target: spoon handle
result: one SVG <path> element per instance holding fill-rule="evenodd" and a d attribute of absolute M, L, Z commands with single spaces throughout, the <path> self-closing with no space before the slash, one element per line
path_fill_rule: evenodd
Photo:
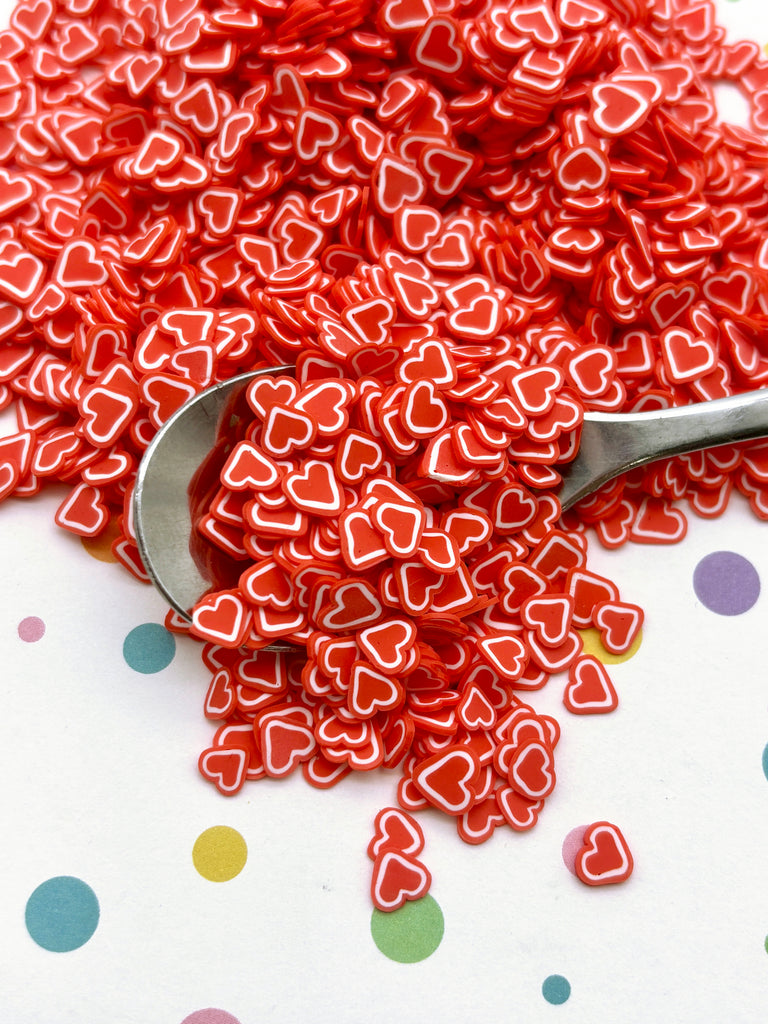
<path fill-rule="evenodd" d="M 557 495 L 564 510 L 621 473 L 656 460 L 716 446 L 768 437 L 768 388 L 757 391 L 691 405 L 644 413 L 589 413 L 585 415 L 578 456 L 560 469 L 563 482 Z"/>

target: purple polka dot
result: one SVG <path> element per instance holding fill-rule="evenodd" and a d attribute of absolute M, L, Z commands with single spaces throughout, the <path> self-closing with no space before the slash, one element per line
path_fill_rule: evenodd
<path fill-rule="evenodd" d="M 562 849 L 562 857 L 565 865 L 572 874 L 576 875 L 575 865 L 576 857 L 583 844 L 585 832 L 588 826 L 578 826 L 569 831 L 563 840 Z"/>
<path fill-rule="evenodd" d="M 760 578 L 753 564 L 747 559 L 736 553 L 728 551 L 718 551 L 710 554 L 701 559 L 694 570 L 693 579 L 693 587 L 697 597 L 707 609 L 721 615 L 731 616 L 742 614 L 751 609 L 756 602 L 760 593 Z"/>
<path fill-rule="evenodd" d="M 224 1010 L 213 1008 L 207 1008 L 193 1012 L 182 1020 L 179 1024 L 240 1024 L 240 1022 L 235 1016 Z"/>
<path fill-rule="evenodd" d="M 45 633 L 45 623 L 38 617 L 34 616 L 30 616 L 23 619 L 18 625 L 18 634 L 21 640 L 30 643 L 39 641 Z"/>

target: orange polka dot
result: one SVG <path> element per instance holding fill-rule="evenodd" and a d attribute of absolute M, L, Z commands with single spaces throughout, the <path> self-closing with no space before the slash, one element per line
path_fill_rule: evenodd
<path fill-rule="evenodd" d="M 103 562 L 113 563 L 117 561 L 111 550 L 112 544 L 120 535 L 120 531 L 116 517 L 112 517 L 104 530 L 98 536 L 91 538 L 81 538 L 82 545 L 86 552 L 94 558 Z"/>

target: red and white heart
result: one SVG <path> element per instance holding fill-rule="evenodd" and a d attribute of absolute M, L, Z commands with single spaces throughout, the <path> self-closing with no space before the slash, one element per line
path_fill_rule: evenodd
<path fill-rule="evenodd" d="M 258 416 L 265 420 L 270 409 L 275 405 L 289 406 L 296 397 L 299 389 L 296 380 L 292 377 L 265 375 L 254 378 L 247 387 L 246 396 L 249 407 Z"/>
<path fill-rule="evenodd" d="M 139 395 L 147 408 L 149 417 L 155 428 L 159 429 L 181 406 L 198 392 L 199 388 L 194 382 L 169 374 L 158 372 L 143 376 L 139 386 Z"/>
<path fill-rule="evenodd" d="M 337 517 L 345 507 L 345 495 L 329 463 L 318 459 L 304 459 L 298 468 L 285 474 L 281 481 L 281 488 L 292 504 L 300 511 L 309 515 L 328 517 Z"/>
<path fill-rule="evenodd" d="M 483 691 L 478 685 L 472 684 L 467 686 L 457 707 L 457 714 L 460 721 L 469 731 L 473 731 L 491 729 L 496 724 L 497 716 L 495 707 Z"/>
<path fill-rule="evenodd" d="M 384 153 L 377 162 L 374 168 L 372 178 L 374 199 L 381 214 L 392 217 L 402 206 L 412 203 L 419 204 L 426 193 L 427 185 L 422 175 L 418 169 L 391 153 Z"/>
<path fill-rule="evenodd" d="M 306 384 L 294 402 L 292 407 L 308 416 L 316 424 L 317 434 L 321 437 L 334 437 L 345 430 L 349 422 L 348 406 L 355 393 L 354 387 L 349 381 L 326 380 L 310 384 Z"/>
<path fill-rule="evenodd" d="M 231 672 L 226 668 L 222 668 L 213 674 L 204 701 L 204 715 L 210 720 L 220 720 L 227 719 L 234 710 L 237 703 L 237 690 Z"/>
<path fill-rule="evenodd" d="M 556 778 L 552 751 L 544 741 L 534 739 L 525 741 L 518 746 L 510 758 L 508 776 L 509 783 L 518 793 L 531 800 L 542 800 L 552 792 L 556 783 Z"/>
<path fill-rule="evenodd" d="M 465 842 L 472 845 L 478 845 L 490 839 L 496 828 L 505 823 L 505 817 L 499 807 L 495 795 L 491 794 L 482 799 L 478 799 L 474 806 L 456 819 L 457 831 L 461 839 Z"/>
<path fill-rule="evenodd" d="M 525 601 L 520 612 L 523 623 L 535 632 L 539 640 L 550 647 L 556 647 L 565 642 L 571 625 L 573 610 L 573 598 L 569 595 L 557 595 L 535 596 Z"/>
<path fill-rule="evenodd" d="M 233 795 L 239 791 L 245 782 L 249 759 L 248 753 L 245 749 L 236 747 L 210 747 L 201 753 L 198 760 L 198 768 L 202 776 L 214 784 L 223 795 Z"/>
<path fill-rule="evenodd" d="M 422 506 L 413 504 L 403 504 L 385 500 L 377 503 L 371 509 L 371 520 L 380 533 L 386 548 L 393 557 L 400 559 L 410 558 L 417 552 L 427 520 L 426 512 Z"/>
<path fill-rule="evenodd" d="M 290 577 L 284 568 L 273 558 L 265 558 L 255 563 L 242 573 L 238 581 L 239 588 L 251 603 L 283 610 L 288 610 L 294 605 L 295 591 Z M 249 680 L 248 685 L 252 684 Z"/>
<path fill-rule="evenodd" d="M 619 600 L 619 590 L 613 582 L 578 565 L 567 572 L 564 590 L 573 598 L 573 612 L 572 623 L 577 628 L 586 628 L 592 625 L 592 617 L 595 606 L 602 602 Z"/>
<path fill-rule="evenodd" d="M 568 149 L 557 162 L 555 169 L 555 178 L 561 190 L 567 193 L 599 192 L 607 184 L 610 173 L 610 165 L 607 157 L 597 145 L 584 144 Z"/>
<path fill-rule="evenodd" d="M 387 560 L 391 557 L 388 549 L 385 545 L 380 532 L 375 528 L 369 512 L 359 505 L 343 512 L 339 519 L 339 541 L 342 558 L 349 568 L 357 570 L 364 570 Z"/>
<path fill-rule="evenodd" d="M 282 470 L 275 461 L 250 442 L 244 440 L 237 443 L 228 457 L 221 471 L 220 477 L 223 484 L 233 490 L 267 490 L 276 486 L 281 480 Z"/>
<path fill-rule="evenodd" d="M 374 820 L 374 836 L 367 847 L 367 854 L 373 861 L 386 850 L 393 850 L 412 857 L 418 856 L 424 848 L 424 835 L 420 824 L 410 815 L 396 807 L 388 807 L 379 811 Z"/>
<path fill-rule="evenodd" d="M 420 440 L 429 438 L 435 435 L 449 422 L 450 416 L 448 408 L 431 380 L 420 380 L 406 386 L 401 399 L 399 414 L 403 426 L 410 436 Z"/>
<path fill-rule="evenodd" d="M 597 659 L 591 655 L 581 655 L 569 668 L 569 680 L 564 691 L 563 702 L 567 709 L 573 713 L 582 715 L 608 713 L 616 709 L 618 705 L 618 696 L 605 666 Z"/>
<path fill-rule="evenodd" d="M 633 131 L 644 123 L 663 91 L 662 81 L 650 75 L 616 74 L 609 80 L 600 82 L 591 89 L 590 125 L 600 134 L 612 138 L 618 137 Z"/>
<path fill-rule="evenodd" d="M 669 327 L 663 331 L 660 340 L 661 355 L 665 371 L 673 383 L 678 384 L 689 383 L 712 372 L 716 367 L 718 360 L 717 346 L 701 337 L 697 337 L 692 331 L 682 327 Z"/>
<path fill-rule="evenodd" d="M 430 609 L 434 597 L 440 589 L 445 577 L 435 572 L 420 561 L 400 561 L 396 566 L 393 573 L 397 597 L 403 610 L 410 615 L 420 615 L 425 613 Z"/>
<path fill-rule="evenodd" d="M 644 613 L 639 606 L 622 602 L 604 602 L 597 605 L 594 610 L 593 619 L 595 626 L 600 630 L 603 646 L 614 655 L 622 655 L 628 652 L 639 635 L 643 623 Z"/>
<path fill-rule="evenodd" d="M 395 234 L 402 247 L 408 252 L 415 253 L 424 252 L 441 235 L 443 224 L 440 214 L 433 207 L 414 204 L 409 204 L 399 208 L 394 217 L 394 228 Z"/>
<path fill-rule="evenodd" d="M 75 487 L 58 507 L 54 516 L 55 523 L 71 532 L 83 537 L 94 537 L 101 533 L 108 523 L 110 515 L 103 489 L 82 482 Z"/>
<path fill-rule="evenodd" d="M 405 692 L 399 680 L 378 670 L 368 663 L 360 661 L 353 664 L 347 699 L 349 711 L 360 718 L 368 719 L 381 712 L 387 712 L 395 710 L 403 704 L 405 697 Z"/>
<path fill-rule="evenodd" d="M 508 384 L 512 398 L 516 399 L 524 413 L 533 416 L 539 416 L 549 412 L 553 406 L 558 392 L 562 386 L 564 379 L 563 371 L 558 366 L 541 365 L 518 371 L 508 377 Z"/>
<path fill-rule="evenodd" d="M 381 443 L 376 439 L 360 431 L 353 429 L 349 429 L 344 432 L 339 442 L 335 457 L 335 468 L 337 477 L 345 483 L 350 484 L 360 483 L 364 478 L 380 469 L 384 460 L 384 450 Z"/>
<path fill-rule="evenodd" d="M 317 751 L 317 742 L 314 732 L 314 722 L 312 713 L 308 708 L 295 705 L 285 705 L 278 708 L 272 708 L 262 714 L 258 720 L 257 727 L 258 742 L 266 774 L 274 778 L 281 778 L 290 774 L 303 762 L 308 760 Z"/>
<path fill-rule="evenodd" d="M 516 635 L 496 635 L 483 637 L 477 641 L 477 650 L 488 664 L 499 673 L 502 678 L 511 681 L 518 679 L 523 673 L 528 662 L 529 653 L 522 641 Z"/>
<path fill-rule="evenodd" d="M 317 424 L 310 416 L 282 404 L 274 404 L 268 410 L 261 436 L 261 446 L 272 456 L 281 458 L 311 446 L 317 435 Z"/>
<path fill-rule="evenodd" d="M 641 503 L 630 529 L 630 540 L 640 543 L 663 543 L 674 544 L 683 539 L 687 532 L 688 522 L 683 512 L 664 499 L 660 498 L 646 497 Z"/>
<path fill-rule="evenodd" d="M 464 814 L 476 801 L 476 789 L 481 767 L 477 754 L 471 748 L 452 746 L 443 752 L 439 752 L 416 764 L 413 774 L 413 784 L 431 805 L 448 814 L 455 815 Z"/>
<path fill-rule="evenodd" d="M 319 159 L 321 155 L 335 147 L 341 138 L 341 125 L 333 115 L 321 109 L 303 106 L 295 120 L 293 135 L 294 150 L 298 158 L 303 162 L 310 163 Z"/>
<path fill-rule="evenodd" d="M 506 13 L 505 19 L 514 31 L 533 40 L 537 45 L 546 49 L 558 47 L 563 42 L 558 22 L 548 2 L 540 0 L 538 3 L 529 3 L 517 6 L 512 6 Z"/>
<path fill-rule="evenodd" d="M 395 319 L 397 309 L 391 299 L 383 296 L 376 296 L 365 301 L 346 305 L 341 314 L 342 320 L 350 329 L 358 333 L 361 339 L 367 344 L 373 346 L 379 346 L 385 344 L 390 338 L 390 326 Z"/>
<path fill-rule="evenodd" d="M 567 377 L 582 397 L 588 400 L 601 396 L 608 390 L 615 376 L 617 365 L 617 356 L 608 346 L 580 347 L 568 359 L 565 366 Z"/>
<path fill-rule="evenodd" d="M 623 882 L 631 876 L 634 865 L 633 859 L 628 843 L 618 826 L 606 821 L 599 821 L 589 825 L 584 833 L 581 847 L 576 855 L 574 866 L 577 877 L 587 885 L 596 886 Z"/>
<path fill-rule="evenodd" d="M 520 793 L 510 786 L 502 786 L 497 789 L 495 794 L 498 805 L 508 825 L 516 831 L 528 831 L 536 825 L 539 814 L 544 805 L 544 800 L 532 800 Z"/>
<path fill-rule="evenodd" d="M 478 510 L 459 507 L 446 512 L 441 522 L 441 529 L 453 537 L 457 544 L 460 556 L 464 557 L 469 554 L 477 547 L 483 544 L 491 537 L 494 527 L 489 517 Z"/>
<path fill-rule="evenodd" d="M 244 601 L 239 590 L 222 590 L 202 598 L 193 609 L 191 631 L 198 638 L 230 648 L 238 648 L 243 644 L 250 628 L 253 614 Z"/>
<path fill-rule="evenodd" d="M 385 849 L 374 859 L 371 887 L 371 896 L 374 906 L 380 911 L 391 912 L 400 908 L 408 901 L 421 899 L 429 890 L 431 883 L 431 875 L 427 868 L 413 856 L 397 850 Z"/>
<path fill-rule="evenodd" d="M 365 628 L 380 621 L 384 614 L 382 603 L 377 593 L 371 585 L 364 580 L 343 580 L 332 584 L 328 591 L 328 601 L 321 609 L 317 617 L 317 627 L 325 631 L 346 633 Z"/>
<path fill-rule="evenodd" d="M 358 633 L 356 638 L 360 649 L 378 670 L 386 674 L 397 674 L 403 671 L 410 659 L 410 652 L 416 640 L 417 634 L 416 625 L 409 619 L 404 617 L 387 619 Z"/>
<path fill-rule="evenodd" d="M 491 510 L 491 518 L 496 531 L 503 535 L 516 534 L 534 521 L 538 510 L 539 503 L 536 497 L 520 483 L 510 483 L 501 488 L 494 500 Z"/>

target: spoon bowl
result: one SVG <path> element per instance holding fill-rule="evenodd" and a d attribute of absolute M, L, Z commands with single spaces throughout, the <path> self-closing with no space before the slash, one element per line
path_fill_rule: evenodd
<path fill-rule="evenodd" d="M 188 621 L 195 602 L 211 587 L 233 587 L 244 567 L 198 534 L 194 524 L 220 486 L 219 473 L 238 436 L 238 428 L 244 428 L 252 418 L 246 402 L 247 385 L 259 375 L 294 375 L 295 367 L 288 365 L 251 371 L 204 390 L 184 404 L 163 424 L 144 454 L 138 470 L 133 501 L 134 522 L 138 549 L 150 579 L 176 612 Z M 658 411 L 635 413 L 585 413 L 577 456 L 567 464 L 558 467 L 563 481 L 556 492 L 564 511 L 625 471 L 659 459 L 730 443 L 768 437 L 768 388 L 712 401 Z"/>
<path fill-rule="evenodd" d="M 244 567 L 203 539 L 194 528 L 195 517 L 219 487 L 218 475 L 237 436 L 237 426 L 251 419 L 245 398 L 248 383 L 259 376 L 295 373 L 290 365 L 252 371 L 208 388 L 191 398 L 164 423 L 144 453 L 137 475 L 133 501 L 133 508 L 137 545 L 145 568 L 153 583 L 176 612 L 188 621 L 194 604 L 214 584 L 231 585 L 232 576 L 236 580 Z"/>

